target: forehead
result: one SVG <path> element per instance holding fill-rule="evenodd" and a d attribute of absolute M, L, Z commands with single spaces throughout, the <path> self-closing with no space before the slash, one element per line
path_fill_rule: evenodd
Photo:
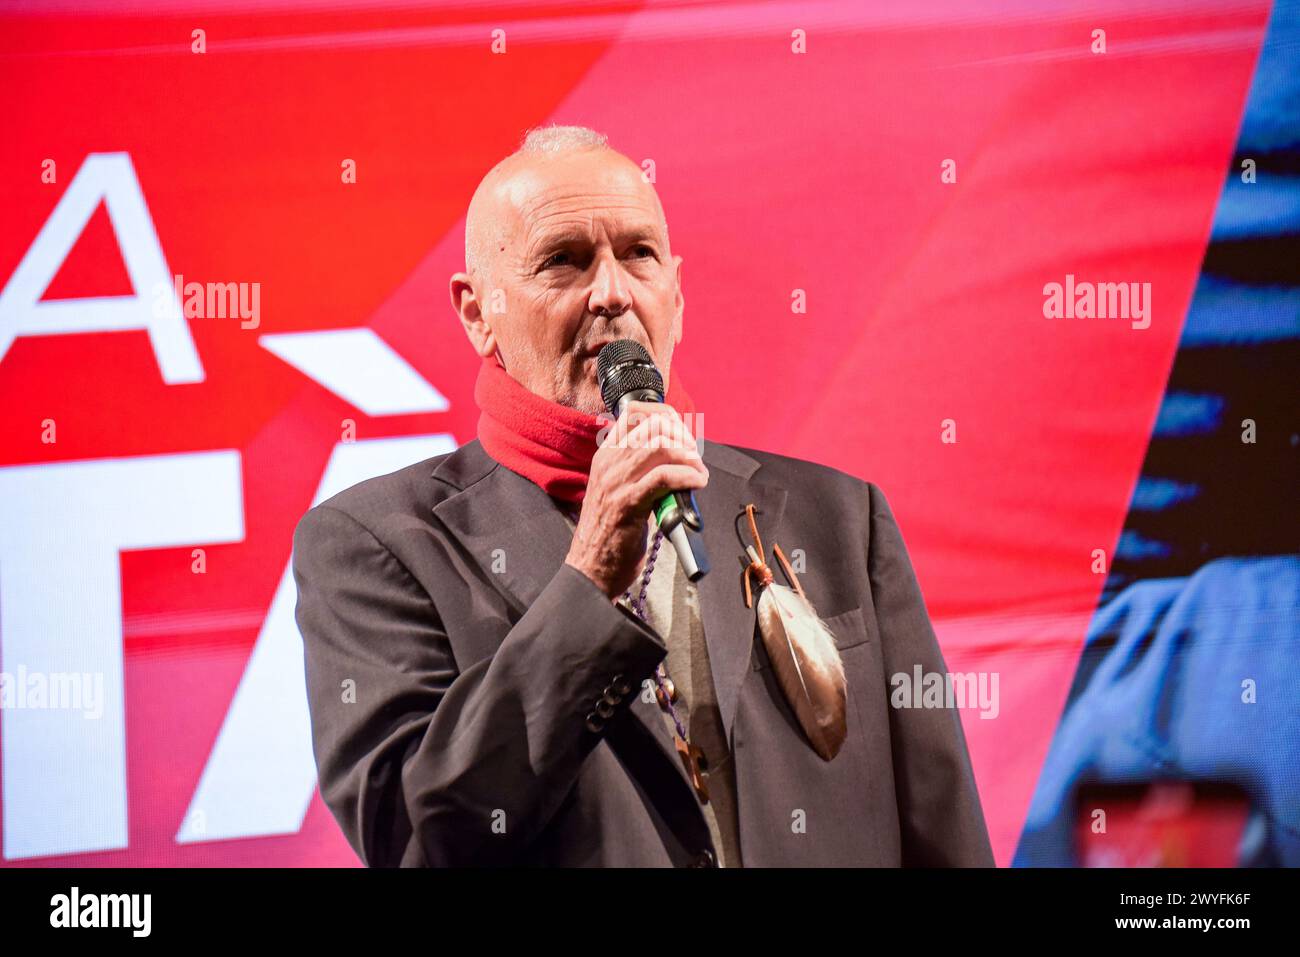
<path fill-rule="evenodd" d="M 524 159 L 501 184 L 499 195 L 510 233 L 527 243 L 557 232 L 591 231 L 597 225 L 607 229 L 656 233 L 662 230 L 663 213 L 654 189 L 630 160 L 611 150 L 594 150 Z"/>

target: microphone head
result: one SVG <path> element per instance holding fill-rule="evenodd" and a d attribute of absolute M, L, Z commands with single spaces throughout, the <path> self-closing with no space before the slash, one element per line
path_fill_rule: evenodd
<path fill-rule="evenodd" d="M 628 393 L 638 391 L 650 391 L 657 394 L 657 401 L 663 401 L 665 391 L 662 377 L 646 349 L 634 340 L 625 339 L 612 342 L 603 347 L 598 354 L 597 375 L 603 400 L 611 414 L 617 415 L 620 402 Z"/>

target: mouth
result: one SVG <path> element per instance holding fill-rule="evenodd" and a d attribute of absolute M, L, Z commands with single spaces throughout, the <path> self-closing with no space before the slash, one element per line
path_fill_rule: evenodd
<path fill-rule="evenodd" d="M 604 347 L 614 342 L 629 340 L 641 345 L 649 354 L 653 355 L 648 342 L 639 337 L 630 335 L 619 336 L 602 338 L 577 354 L 579 359 L 585 364 L 586 360 L 595 360 Z"/>
<path fill-rule="evenodd" d="M 619 340 L 615 339 L 604 339 L 588 347 L 579 354 L 583 359 L 593 359 L 597 357 L 602 349 L 610 343 Z"/>

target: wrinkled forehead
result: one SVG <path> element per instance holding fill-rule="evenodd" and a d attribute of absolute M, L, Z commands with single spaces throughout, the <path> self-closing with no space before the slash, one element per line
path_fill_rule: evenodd
<path fill-rule="evenodd" d="M 504 172 L 495 192 L 499 234 L 513 242 L 530 245 L 556 232 L 572 235 L 593 232 L 597 226 L 624 232 L 660 234 L 666 242 L 666 225 L 662 208 L 655 191 L 632 161 L 611 150 L 593 150 L 550 157 L 525 157 Z"/>

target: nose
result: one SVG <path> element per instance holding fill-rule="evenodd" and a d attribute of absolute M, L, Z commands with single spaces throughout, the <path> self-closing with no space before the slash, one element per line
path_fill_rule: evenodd
<path fill-rule="evenodd" d="M 600 256 L 597 262 L 589 297 L 588 309 L 595 315 L 614 318 L 627 311 L 632 306 L 630 288 L 616 258 L 610 251 Z"/>

